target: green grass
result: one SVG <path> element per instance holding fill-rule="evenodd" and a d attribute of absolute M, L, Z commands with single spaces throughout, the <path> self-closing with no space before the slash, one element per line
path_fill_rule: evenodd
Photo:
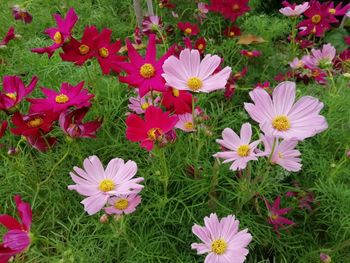
<path fill-rule="evenodd" d="M 288 47 L 282 40 L 287 36 L 290 25 L 288 20 L 277 15 L 273 16 L 252 13 L 241 18 L 239 22 L 245 32 L 262 36 L 267 42 L 256 47 L 265 55 L 249 64 L 249 74 L 239 87 L 232 101 L 225 101 L 222 92 L 199 96 L 199 104 L 210 117 L 206 124 L 212 134 L 201 133 L 196 144 L 192 135 L 179 132 L 177 141 L 165 149 L 170 176 L 167 199 L 164 198 L 161 168 L 160 162 L 134 143 L 127 141 L 125 137 L 125 117 L 129 93 L 127 86 L 119 83 L 116 76 L 102 76 L 96 61 L 87 66 L 94 81 L 89 80 L 84 68 L 65 62 L 56 53 L 50 61 L 46 56 L 29 52 L 31 48 L 47 45 L 50 41 L 42 33 L 44 29 L 54 25 L 52 14 L 56 12 L 66 13 L 67 7 L 73 6 L 79 15 L 79 20 L 74 31 L 75 36 L 80 37 L 85 25 L 95 24 L 100 30 L 105 27 L 112 28 L 114 38 L 132 37 L 135 21 L 130 0 L 68 1 L 51 1 L 37 0 L 30 2 L 28 8 L 34 17 L 33 24 L 25 25 L 12 19 L 9 7 L 17 2 L 5 0 L 0 3 L 1 36 L 5 34 L 8 27 L 13 24 L 17 33 L 22 37 L 11 42 L 6 49 L 0 51 L 0 56 L 6 61 L 6 65 L 0 64 L 0 75 L 20 75 L 27 83 L 33 75 L 39 76 L 39 86 L 58 89 L 62 82 L 77 83 L 83 80 L 87 82 L 90 90 L 96 94 L 89 119 L 99 116 L 104 116 L 104 123 L 95 141 L 87 139 L 68 142 L 58 129 L 53 131 L 59 141 L 52 151 L 41 153 L 22 143 L 20 153 L 15 156 L 8 156 L 5 149 L 1 149 L 0 170 L 1 187 L 0 194 L 1 213 L 14 214 L 13 195 L 18 193 L 32 205 L 34 241 L 28 252 L 16 258 L 15 262 L 121 262 L 126 263 L 167 262 L 178 263 L 203 262 L 203 258 L 190 249 L 190 243 L 198 241 L 191 231 L 193 223 L 203 224 L 203 217 L 215 212 L 220 216 L 235 214 L 241 223 L 240 228 L 248 228 L 253 237 L 247 262 L 287 262 L 319 262 L 319 252 L 329 253 L 335 262 L 347 263 L 350 256 L 350 163 L 345 153 L 350 149 L 350 91 L 347 80 L 341 76 L 335 78 L 339 94 L 331 94 L 327 86 L 298 84 L 298 96 L 309 95 L 319 98 L 326 105 L 322 112 L 328 120 L 329 129 L 321 134 L 300 143 L 298 147 L 302 154 L 303 170 L 298 173 L 288 173 L 277 167 L 267 171 L 267 162 L 263 159 L 253 164 L 252 181 L 240 179 L 224 165 L 216 167 L 212 155 L 220 149 L 215 140 L 226 126 L 238 130 L 243 122 L 251 122 L 254 126 L 254 137 L 258 138 L 258 127 L 244 111 L 243 102 L 249 101 L 248 92 L 257 81 L 269 80 L 275 85 L 273 78 L 286 64 L 289 58 Z M 82 197 L 66 187 L 73 183 L 69 175 L 73 166 L 81 166 L 84 159 L 91 155 L 98 155 L 105 164 L 114 157 L 134 160 L 139 166 L 138 175 L 145 178 L 142 202 L 135 213 L 104 225 L 99 222 L 100 214 L 88 217 L 80 203 Z M 296 179 L 303 188 L 313 192 L 316 198 L 313 213 L 298 209 L 292 199 L 283 198 L 282 205 L 296 208 L 287 216 L 298 224 L 282 232 L 279 239 L 267 223 L 267 212 L 263 201 L 254 194 L 258 193 L 271 201 L 277 196 L 293 189 L 292 183 Z M 223 29 L 225 21 L 217 16 L 211 16 L 201 28 L 203 36 L 209 37 L 208 52 L 219 54 L 225 58 L 225 63 L 239 71 L 247 62 L 239 61 L 239 46 L 233 41 L 217 37 L 219 27 Z M 193 164 L 197 143 L 201 146 L 198 152 L 198 164 L 202 169 L 198 179 L 194 179 L 187 171 L 187 166 Z M 1 142 L 15 147 L 20 138 L 8 134 Z M 174 21 L 168 11 L 159 9 L 165 21 Z M 178 13 L 187 8 L 196 8 L 183 0 Z M 183 20 L 190 19 L 191 10 L 184 13 Z M 32 96 L 41 96 L 38 88 Z M 175 39 L 181 39 L 178 32 Z M 160 45 L 159 53 L 164 51 Z"/>

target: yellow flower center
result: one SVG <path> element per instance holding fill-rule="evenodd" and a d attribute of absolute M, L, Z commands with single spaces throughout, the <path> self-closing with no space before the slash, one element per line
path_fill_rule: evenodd
<path fill-rule="evenodd" d="M 142 104 L 141 107 L 142 110 L 145 110 L 150 106 L 148 102 L 146 102 Z"/>
<path fill-rule="evenodd" d="M 229 34 L 232 38 L 235 34 L 232 30 Z"/>
<path fill-rule="evenodd" d="M 212 252 L 214 252 L 216 254 L 220 255 L 224 253 L 225 253 L 225 250 L 226 252 L 228 246 L 226 241 L 222 239 L 219 239 L 212 242 L 211 246 Z"/>
<path fill-rule="evenodd" d="M 312 23 L 317 24 L 321 21 L 321 16 L 317 14 L 313 16 L 312 17 L 311 19 Z"/>
<path fill-rule="evenodd" d="M 140 75 L 144 78 L 148 79 L 154 76 L 155 74 L 155 69 L 152 64 L 146 63 L 145 64 L 141 66 L 140 71 Z"/>
<path fill-rule="evenodd" d="M 101 181 L 99 185 L 99 190 L 104 191 L 102 192 L 107 192 L 112 190 L 115 189 L 115 185 L 114 181 L 113 181 L 110 179 L 105 179 Z"/>
<path fill-rule="evenodd" d="M 188 81 L 187 84 L 190 89 L 194 91 L 196 91 L 201 88 L 203 84 L 202 82 L 199 78 L 195 77 L 191 77 Z"/>
<path fill-rule="evenodd" d="M 278 156 L 281 160 L 282 159 L 284 158 L 281 152 L 278 152 Z"/>
<path fill-rule="evenodd" d="M 327 11 L 331 14 L 335 14 L 336 13 L 336 9 L 332 8 L 331 8 Z"/>
<path fill-rule="evenodd" d="M 17 96 L 16 93 L 5 93 L 5 95 L 9 98 L 13 100 L 16 100 Z"/>
<path fill-rule="evenodd" d="M 163 134 L 162 130 L 159 128 L 151 128 L 148 132 L 147 134 L 149 139 L 153 141 L 154 141 L 158 138 Z"/>
<path fill-rule="evenodd" d="M 53 38 L 55 43 L 57 44 L 61 44 L 62 42 L 62 34 L 58 31 L 57 31 L 54 36 Z"/>
<path fill-rule="evenodd" d="M 203 44 L 199 44 L 197 48 L 198 50 L 202 50 L 204 47 L 204 45 Z"/>
<path fill-rule="evenodd" d="M 118 200 L 114 203 L 114 207 L 118 210 L 126 210 L 124 209 L 128 208 L 129 204 L 129 201 L 128 200 L 124 198 L 119 198 L 121 199 L 116 199 Z"/>
<path fill-rule="evenodd" d="M 240 10 L 240 6 L 238 4 L 234 4 L 232 7 L 232 10 L 235 11 L 236 11 Z"/>
<path fill-rule="evenodd" d="M 172 88 L 172 93 L 174 97 L 178 97 L 180 94 L 179 90 L 178 90 L 174 88 Z"/>
<path fill-rule="evenodd" d="M 100 48 L 99 51 L 99 55 L 104 58 L 108 57 L 109 56 L 109 52 L 108 49 L 103 47 L 104 48 Z"/>
<path fill-rule="evenodd" d="M 271 217 L 272 220 L 276 220 L 278 217 L 278 215 L 274 214 L 272 214 Z"/>
<path fill-rule="evenodd" d="M 82 44 L 84 45 L 80 45 L 79 47 L 79 51 L 81 55 L 83 55 L 87 54 L 90 50 L 89 46 Z"/>
<path fill-rule="evenodd" d="M 193 130 L 193 123 L 189 121 L 190 122 L 185 122 L 184 127 L 186 130 Z"/>
<path fill-rule="evenodd" d="M 26 123 L 29 127 L 34 128 L 41 126 L 43 123 L 44 122 L 42 118 L 38 117 L 37 118 L 33 118 L 35 119 L 30 120 Z"/>
<path fill-rule="evenodd" d="M 69 97 L 68 96 L 64 94 L 59 94 L 61 95 L 57 95 L 55 99 L 56 103 L 63 104 L 69 101 Z"/>
<path fill-rule="evenodd" d="M 279 131 L 286 131 L 291 127 L 290 122 L 287 116 L 283 115 L 278 115 L 280 116 L 276 116 L 272 121 L 272 126 Z"/>
<path fill-rule="evenodd" d="M 249 51 L 247 53 L 248 56 L 253 56 L 253 52 Z"/>
<path fill-rule="evenodd" d="M 245 157 L 249 155 L 250 149 L 249 145 L 240 145 L 237 150 L 237 154 L 241 157 Z"/>
<path fill-rule="evenodd" d="M 192 29 L 190 28 L 186 28 L 184 31 L 184 33 L 190 35 L 192 33 Z"/>

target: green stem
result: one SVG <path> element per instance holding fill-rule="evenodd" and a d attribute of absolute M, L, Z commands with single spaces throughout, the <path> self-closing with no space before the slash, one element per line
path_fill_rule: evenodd
<path fill-rule="evenodd" d="M 271 151 L 271 152 L 268 158 L 268 162 L 271 163 L 271 159 L 274 153 L 276 147 L 277 141 L 276 137 L 275 139 L 274 137 L 273 145 Z"/>
<path fill-rule="evenodd" d="M 337 90 L 334 78 L 332 73 L 330 69 L 328 69 L 327 72 L 328 72 L 328 76 L 332 84 L 332 91 L 335 92 Z"/>
<path fill-rule="evenodd" d="M 159 157 L 162 170 L 162 178 L 164 191 L 164 195 L 165 199 L 167 199 L 168 191 L 169 176 L 169 172 L 167 163 L 165 155 L 165 149 L 163 148 L 164 149 L 159 149 Z"/>
<path fill-rule="evenodd" d="M 213 168 L 213 175 L 210 186 L 209 199 L 209 200 L 208 204 L 210 208 L 215 208 L 215 202 L 217 198 L 217 195 L 216 188 L 218 184 L 218 179 L 220 164 L 218 159 L 216 157 L 215 160 Z"/>
<path fill-rule="evenodd" d="M 89 81 L 90 81 L 91 84 L 93 81 L 90 73 L 86 63 L 84 63 L 84 67 L 87 73 Z"/>
<path fill-rule="evenodd" d="M 291 60 L 293 60 L 296 56 L 296 48 L 297 46 L 295 42 L 296 36 L 296 27 L 297 17 L 292 17 L 292 22 L 293 20 L 292 26 L 291 43 L 291 53 L 292 57 Z"/>

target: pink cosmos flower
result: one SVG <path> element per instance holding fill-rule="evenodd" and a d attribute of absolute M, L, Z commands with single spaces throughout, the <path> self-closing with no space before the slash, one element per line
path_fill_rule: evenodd
<path fill-rule="evenodd" d="M 156 36 L 153 34 L 149 36 L 149 41 L 146 53 L 145 58 L 144 58 L 137 52 L 128 39 L 126 41 L 130 62 L 120 62 L 119 64 L 122 69 L 127 73 L 127 76 L 119 76 L 119 80 L 124 83 L 128 83 L 130 85 L 138 88 L 140 97 L 142 97 L 147 93 L 152 90 L 161 91 L 165 91 L 165 82 L 162 76 L 163 71 L 162 66 L 164 62 L 169 56 L 173 54 L 175 46 L 172 46 L 157 62 L 156 55 Z"/>
<path fill-rule="evenodd" d="M 302 4 L 301 5 L 291 4 L 286 1 L 283 1 L 282 3 L 285 7 L 280 9 L 279 11 L 284 15 L 290 17 L 300 16 L 303 13 L 310 7 L 309 2 L 305 2 Z"/>
<path fill-rule="evenodd" d="M 280 208 L 280 203 L 281 199 L 279 195 L 274 202 L 275 203 L 271 204 L 265 199 L 265 203 L 268 210 L 268 223 L 272 225 L 273 225 L 274 230 L 279 236 L 279 229 L 285 225 L 292 225 L 295 223 L 294 222 L 282 216 L 286 214 L 291 210 L 293 209 L 289 208 Z"/>
<path fill-rule="evenodd" d="M 200 59 L 200 54 L 198 50 L 183 49 L 180 54 L 179 59 L 174 56 L 169 57 L 164 63 L 163 68 L 164 72 L 163 76 L 169 86 L 174 87 L 179 90 L 186 90 L 196 92 L 203 92 L 208 93 L 215 90 L 224 89 L 231 72 L 231 68 L 227 67 L 216 73 L 214 73 L 221 63 L 221 58 L 215 55 L 207 54 L 201 62 Z"/>
<path fill-rule="evenodd" d="M 327 9 L 329 14 L 332 16 L 341 16 L 346 15 L 346 13 L 349 9 L 350 11 L 350 3 L 346 4 L 343 8 L 342 6 L 342 2 L 338 3 L 336 7 L 334 7 L 334 3 L 333 1 L 331 2 L 327 2 L 322 5 Z"/>
<path fill-rule="evenodd" d="M 100 128 L 102 124 L 102 118 L 99 118 L 93 121 L 83 123 L 82 121 L 89 110 L 89 107 L 86 107 L 78 109 L 72 110 L 67 110 L 61 113 L 59 117 L 59 123 L 60 127 L 65 134 L 71 138 L 96 138 L 96 133 Z"/>
<path fill-rule="evenodd" d="M 9 230 L 3 237 L 3 241 L 0 245 L 0 262 L 4 263 L 8 262 L 11 257 L 21 253 L 25 251 L 29 247 L 31 243 L 30 231 L 32 220 L 32 211 L 29 203 L 23 202 L 19 195 L 15 195 L 14 198 L 16 205 L 18 214 L 21 220 L 21 222 L 18 221 L 13 217 L 9 215 L 5 214 L 0 215 L 0 223 Z"/>
<path fill-rule="evenodd" d="M 130 97 L 129 99 L 129 103 L 128 107 L 129 109 L 137 114 L 144 114 L 147 108 L 152 105 L 157 107 L 158 106 L 161 99 L 160 97 L 157 97 L 153 100 L 151 96 L 147 96 L 151 94 L 146 94 L 145 96 L 141 98 L 138 94 L 137 97 Z"/>
<path fill-rule="evenodd" d="M 222 133 L 223 139 L 218 139 L 215 141 L 224 147 L 225 151 L 216 153 L 217 154 L 212 155 L 217 158 L 221 158 L 225 159 L 223 163 L 233 162 L 229 169 L 234 171 L 238 170 L 242 170 L 246 168 L 248 162 L 253 160 L 256 161 L 258 156 L 255 152 L 256 147 L 257 147 L 261 140 L 253 141 L 255 142 L 250 143 L 252 135 L 252 129 L 250 123 L 246 123 L 242 125 L 240 133 L 240 138 L 231 128 L 225 128 Z"/>
<path fill-rule="evenodd" d="M 175 126 L 175 128 L 181 129 L 182 131 L 187 132 L 191 132 L 195 131 L 194 126 L 192 113 L 187 113 L 183 114 L 177 115 L 179 119 Z M 196 115 L 198 116 L 198 111 L 196 111 Z M 195 117 L 196 119 L 196 116 Z"/>
<path fill-rule="evenodd" d="M 219 220 L 216 214 L 212 213 L 209 217 L 205 217 L 204 220 L 205 226 L 201 226 L 196 224 L 192 227 L 192 232 L 204 243 L 192 243 L 190 248 L 197 250 L 197 254 L 208 254 L 205 259 L 205 263 L 243 263 L 250 250 L 246 248 L 252 239 L 252 235 L 248 233 L 248 229 L 246 229 L 239 231 L 239 221 L 235 219 L 235 215 L 230 215 Z"/>
<path fill-rule="evenodd" d="M 350 18 L 350 8 L 345 15 L 349 18 Z"/>
<path fill-rule="evenodd" d="M 141 119 L 138 115 L 134 114 L 129 115 L 126 121 L 127 128 L 126 132 L 126 136 L 128 140 L 135 142 L 140 142 L 141 146 L 147 150 L 147 151 L 151 151 L 154 147 L 154 143 L 158 142 L 162 142 L 164 136 L 173 129 L 176 124 L 179 118 L 175 116 L 169 116 L 169 112 L 164 112 L 159 108 L 153 106 L 149 106 L 146 110 L 144 119 Z"/>
<path fill-rule="evenodd" d="M 49 58 L 52 56 L 55 51 L 71 38 L 71 32 L 74 26 L 78 19 L 78 17 L 75 12 L 76 11 L 72 8 L 71 7 L 68 11 L 65 19 L 63 19 L 60 15 L 56 14 L 53 15 L 56 21 L 57 25 L 57 27 L 51 28 L 46 29 L 45 32 L 54 42 L 51 46 L 47 47 L 39 48 L 33 48 L 32 51 L 33 52 L 41 54 L 43 53 L 47 53 Z"/>
<path fill-rule="evenodd" d="M 6 46 L 9 42 L 9 41 L 13 40 L 16 36 L 14 32 L 14 27 L 10 27 L 4 38 L 0 41 L 0 47 Z"/>
<path fill-rule="evenodd" d="M 59 113 L 73 106 L 78 108 L 85 107 L 89 107 L 91 104 L 89 100 L 95 96 L 93 94 L 89 94 L 88 90 L 83 88 L 85 82 L 83 81 L 74 86 L 68 83 L 62 83 L 61 88 L 59 92 L 49 89 L 45 88 L 41 88 L 42 92 L 46 95 L 47 98 L 31 98 L 27 99 L 31 104 L 30 108 L 30 112 L 41 112 L 50 110 Z"/>
<path fill-rule="evenodd" d="M 156 15 L 149 15 L 151 16 L 146 16 L 142 22 L 142 32 L 147 35 L 152 34 L 157 34 L 159 30 L 162 30 L 163 23 L 160 17 Z"/>
<path fill-rule="evenodd" d="M 141 202 L 141 197 L 137 194 L 131 194 L 129 195 L 121 195 L 116 197 L 112 197 L 108 200 L 108 204 L 112 206 L 105 207 L 105 212 L 108 214 L 115 214 L 120 215 L 124 213 L 125 214 L 129 214 L 133 213 L 136 209 L 136 208 Z"/>
<path fill-rule="evenodd" d="M 31 23 L 33 18 L 31 14 L 25 9 L 20 8 L 20 6 L 16 5 L 15 4 L 12 8 L 12 13 L 16 21 L 17 20 L 21 20 L 26 24 Z"/>
<path fill-rule="evenodd" d="M 332 66 L 332 62 L 335 57 L 336 53 L 336 49 L 330 44 L 325 44 L 327 45 L 323 45 L 322 49 L 312 49 L 311 51 L 312 55 L 307 55 L 302 58 L 303 63 L 307 66 L 312 69 L 317 68 L 323 69 L 324 68 L 328 68 Z"/>
<path fill-rule="evenodd" d="M 35 75 L 32 79 L 28 86 L 25 86 L 22 80 L 17 76 L 4 76 L 3 79 L 3 90 L 0 94 L 0 110 L 2 110 L 10 112 L 14 110 L 15 110 L 15 108 L 23 99 L 25 97 L 32 92 L 36 85 L 38 81 L 38 79 Z"/>
<path fill-rule="evenodd" d="M 303 140 L 306 138 L 311 137 L 323 131 L 328 128 L 327 120 L 322 116 L 319 113 L 323 107 L 323 103 L 319 102 L 319 100 L 310 96 L 305 96 L 300 99 L 294 104 L 296 92 L 296 85 L 294 82 L 286 81 L 281 83 L 273 90 L 272 99 L 268 93 L 262 89 L 255 89 L 249 93 L 250 96 L 254 103 L 245 103 L 244 106 L 251 118 L 260 124 L 260 128 L 266 135 L 281 138 Z"/>
<path fill-rule="evenodd" d="M 271 157 L 271 163 L 279 165 L 288 171 L 295 172 L 301 170 L 302 165 L 300 164 L 301 160 L 300 158 L 301 153 L 297 150 L 295 148 L 298 143 L 298 140 L 284 140 L 281 142 L 276 141 L 274 152 Z M 270 156 L 273 146 L 274 138 L 267 136 L 262 136 L 262 141 L 264 145 L 264 153 L 261 154 L 261 156 Z"/>
<path fill-rule="evenodd" d="M 198 35 L 200 31 L 198 25 L 194 24 L 192 24 L 188 22 L 182 23 L 184 22 L 178 22 L 178 27 L 185 35 L 189 36 Z"/>
<path fill-rule="evenodd" d="M 250 51 L 248 50 L 241 50 L 240 53 L 244 56 L 248 58 L 252 58 L 261 56 L 262 54 L 262 52 L 257 50 Z"/>
<path fill-rule="evenodd" d="M 292 62 L 289 63 L 290 67 L 293 69 L 299 69 L 304 68 L 305 65 L 302 58 L 301 60 L 298 58 L 294 58 Z"/>
<path fill-rule="evenodd" d="M 97 156 L 90 156 L 83 161 L 84 170 L 78 167 L 74 167 L 73 169 L 76 173 L 70 172 L 71 179 L 77 184 L 68 186 L 68 190 L 75 190 L 80 194 L 87 197 L 81 202 L 84 206 L 85 211 L 90 215 L 94 214 L 101 210 L 111 196 L 137 193 L 145 186 L 138 184 L 145 179 L 141 177 L 137 178 L 133 178 L 137 171 L 137 164 L 133 161 L 129 160 L 125 164 L 123 159 L 115 158 L 110 161 L 105 169 Z"/>

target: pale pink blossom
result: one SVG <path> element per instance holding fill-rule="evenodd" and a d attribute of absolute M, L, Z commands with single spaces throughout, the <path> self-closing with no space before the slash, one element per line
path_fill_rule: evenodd
<path fill-rule="evenodd" d="M 207 54 L 201 62 L 200 58 L 200 54 L 198 50 L 194 49 L 185 49 L 181 51 L 179 58 L 172 56 L 165 61 L 163 67 L 164 72 L 162 75 L 165 79 L 168 85 L 172 87 L 175 87 L 179 90 L 186 90 L 194 92 L 203 92 L 208 93 L 215 90 L 224 89 L 231 72 L 231 68 L 227 67 L 215 73 L 221 63 L 221 58 L 215 55 Z"/>
<path fill-rule="evenodd" d="M 133 213 L 136 209 L 136 208 L 141 202 L 141 197 L 137 194 L 132 194 L 128 195 L 122 195 L 114 197 L 111 197 L 108 201 L 109 206 L 105 208 L 105 212 L 108 214 L 115 214 L 120 215 L 124 213 L 124 214 L 128 214 Z"/>
<path fill-rule="evenodd" d="M 153 100 L 150 96 L 146 94 L 145 96 L 141 98 L 138 94 L 136 97 L 130 97 L 129 99 L 129 103 L 128 107 L 129 109 L 137 114 L 144 114 L 147 108 L 152 105 L 154 106 L 158 106 L 160 99 L 161 98 L 157 97 Z"/>
<path fill-rule="evenodd" d="M 186 132 L 191 132 L 195 131 L 194 127 L 193 118 L 191 113 L 184 113 L 186 114 L 177 115 L 179 119 L 175 127 L 176 128 L 180 129 Z"/>
<path fill-rule="evenodd" d="M 336 49 L 330 44 L 325 44 L 327 45 L 323 45 L 322 49 L 312 49 L 311 51 L 311 55 L 307 55 L 302 58 L 304 64 L 310 68 L 312 69 L 319 68 L 325 68 L 330 67 L 332 66 L 332 62 L 336 55 Z"/>
<path fill-rule="evenodd" d="M 262 89 L 255 89 L 249 93 L 250 96 L 254 103 L 245 103 L 244 105 L 247 112 L 248 112 L 252 119 L 259 123 L 261 129 L 265 135 L 286 139 L 304 140 L 306 138 L 311 137 L 323 131 L 329 127 L 326 120 L 323 116 L 319 114 L 324 105 L 316 98 L 309 96 L 301 97 L 295 104 L 296 89 L 296 85 L 294 82 L 286 81 L 279 84 L 274 90 L 271 98 L 269 93 Z"/>
<path fill-rule="evenodd" d="M 301 60 L 298 58 L 294 58 L 292 62 L 289 63 L 289 64 L 292 69 L 299 69 L 304 67 L 304 63 L 302 59 Z"/>
<path fill-rule="evenodd" d="M 229 169 L 233 170 L 233 171 L 245 169 L 248 162 L 253 160 L 256 161 L 258 156 L 255 152 L 256 147 L 260 143 L 260 139 L 251 143 L 252 131 L 251 125 L 248 122 L 242 125 L 240 133 L 240 138 L 231 128 L 225 128 L 222 134 L 223 139 L 218 139 L 215 141 L 224 147 L 225 151 L 216 153 L 217 154 L 212 155 L 217 158 L 221 158 L 225 159 L 223 163 L 233 162 Z"/>
<path fill-rule="evenodd" d="M 304 2 L 303 4 L 299 5 L 290 5 L 280 9 L 279 11 L 284 15 L 290 17 L 300 16 L 302 14 L 310 7 L 309 2 Z"/>

